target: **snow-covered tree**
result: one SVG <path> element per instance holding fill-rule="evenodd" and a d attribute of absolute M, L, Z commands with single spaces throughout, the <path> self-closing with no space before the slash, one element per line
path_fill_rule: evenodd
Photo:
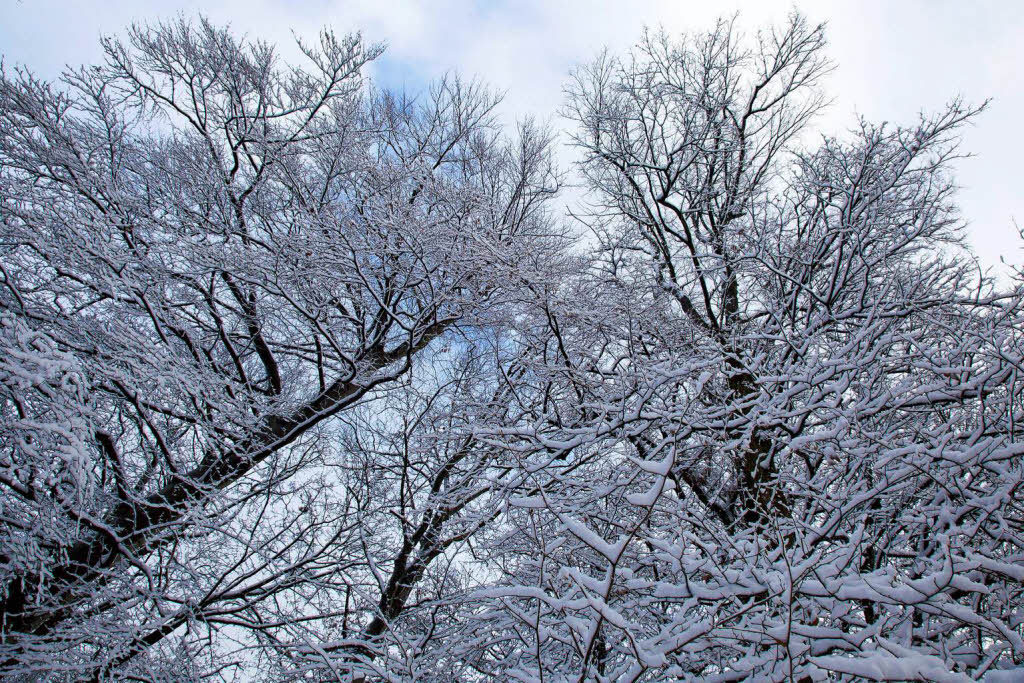
<path fill-rule="evenodd" d="M 126 43 L 105 40 L 106 62 L 48 84 L 16 69 L 0 80 L 0 673 L 15 680 L 691 680 L 695 681 L 970 680 L 1024 664 L 1024 391 L 1024 274 L 998 290 L 966 249 L 951 172 L 960 130 L 980 111 L 959 101 L 908 126 L 868 123 L 833 138 L 813 131 L 829 68 L 823 29 L 797 17 L 745 40 L 731 21 L 679 40 L 651 32 L 624 58 L 606 54 L 571 75 L 566 107 L 587 200 L 572 216 L 584 237 L 572 251 L 549 206 L 561 179 L 551 164 L 553 137 L 530 123 L 505 136 L 492 115 L 498 100 L 479 85 L 450 77 L 415 97 L 375 89 L 359 72 L 379 49 L 325 32 L 298 69 L 281 63 L 272 49 L 201 21 L 133 28 Z"/>
<path fill-rule="evenodd" d="M 490 638 L 484 664 L 489 675 L 520 680 L 972 680 L 992 669 L 1024 664 L 1024 504 L 1021 431 L 1021 289 L 999 295 L 985 282 L 962 242 L 949 165 L 956 154 L 956 131 L 977 112 L 959 102 L 908 127 L 864 123 L 847 135 L 811 141 L 806 126 L 824 102 L 820 82 L 829 69 L 822 30 L 798 18 L 745 44 L 730 22 L 679 42 L 652 33 L 626 59 L 605 56 L 575 72 L 567 107 L 592 200 L 582 216 L 601 245 L 549 330 L 559 350 L 547 371 L 561 403 L 535 422 L 491 432 L 531 469 L 533 486 L 508 502 L 518 534 L 491 547 L 505 578 L 480 593 Z"/>
<path fill-rule="evenodd" d="M 281 63 L 270 45 L 242 41 L 207 21 L 133 28 L 127 42 L 105 40 L 106 64 L 70 72 L 53 85 L 17 69 L 0 79 L 0 300 L 2 307 L 2 534 L 0 538 L 0 671 L 9 676 L 195 678 L 244 661 L 260 666 L 299 647 L 286 637 L 322 637 L 319 626 L 335 619 L 343 632 L 382 630 L 367 602 L 395 603 L 395 595 L 360 594 L 349 578 L 355 564 L 399 574 L 389 547 L 366 547 L 367 504 L 391 483 L 390 463 L 368 451 L 352 456 L 331 420 L 408 382 L 416 357 L 445 342 L 482 335 L 514 307 L 525 272 L 540 272 L 559 246 L 545 234 L 544 201 L 556 188 L 543 132 L 526 125 L 517 140 L 503 138 L 491 115 L 497 99 L 480 86 L 450 77 L 414 99 L 373 89 L 359 73 L 381 50 L 325 31 L 316 44 L 300 46 L 308 62 L 298 69 Z M 443 546 L 438 523 L 415 549 L 427 563 Z M 339 473 L 365 457 L 361 488 Z M 410 411 L 430 412 L 410 395 L 402 399 Z M 404 489 L 382 493 L 381 501 L 419 493 Z M 440 455 L 425 466 L 445 467 Z"/>

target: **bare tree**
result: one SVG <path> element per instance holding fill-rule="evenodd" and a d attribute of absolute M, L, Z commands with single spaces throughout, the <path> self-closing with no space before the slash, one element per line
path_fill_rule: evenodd
<path fill-rule="evenodd" d="M 306 67 L 286 68 L 264 42 L 238 42 L 224 28 L 183 22 L 131 29 L 128 42 L 105 40 L 106 65 L 72 71 L 54 86 L 17 69 L 0 80 L 0 164 L 5 365 L 3 372 L 3 525 L 0 670 L 9 675 L 195 677 L 236 663 L 224 637 L 210 645 L 213 631 L 222 626 L 249 645 L 276 648 L 274 623 L 299 624 L 344 613 L 328 599 L 349 589 L 336 575 L 355 560 L 366 490 L 339 497 L 326 467 L 338 449 L 324 420 L 354 407 L 407 375 L 416 356 L 441 339 L 489 324 L 521 284 L 500 275 L 525 263 L 536 270 L 555 246 L 545 233 L 542 203 L 556 189 L 543 134 L 527 126 L 518 142 L 504 142 L 491 116 L 497 99 L 478 85 L 449 78 L 415 100 L 375 90 L 363 83 L 359 70 L 381 50 L 325 31 L 316 45 L 302 45 Z"/>
<path fill-rule="evenodd" d="M 564 299 L 548 330 L 559 351 L 548 371 L 561 409 L 542 420 L 492 432 L 534 472 L 532 489 L 510 500 L 520 531 L 492 548 L 506 579 L 482 594 L 492 635 L 480 667 L 492 676 L 530 680 L 972 680 L 990 670 L 1024 663 L 1020 624 L 1022 535 L 1020 416 L 1020 288 L 1001 295 L 990 290 L 963 244 L 948 165 L 956 155 L 956 131 L 978 111 L 958 103 L 909 127 L 871 125 L 809 146 L 805 128 L 824 100 L 818 83 L 828 70 L 822 30 L 795 16 L 785 28 L 758 33 L 750 48 L 730 21 L 679 42 L 649 34 L 628 58 L 603 57 L 576 72 L 567 94 L 592 207 L 582 214 L 600 244 L 590 269 Z"/>
<path fill-rule="evenodd" d="M 970 680 L 1024 664 L 1024 448 L 1021 444 L 1024 274 L 999 292 L 964 246 L 951 171 L 960 131 L 980 110 L 959 102 L 907 126 L 860 124 L 840 137 L 811 137 L 828 71 L 823 28 L 797 17 L 745 40 L 731 20 L 678 40 L 650 32 L 625 58 L 606 54 L 574 72 L 566 97 L 588 200 L 574 218 L 593 235 L 573 253 L 548 203 L 561 182 L 551 163 L 552 136 L 531 122 L 506 137 L 494 119 L 495 96 L 451 76 L 416 97 L 375 89 L 359 72 L 380 50 L 325 32 L 302 68 L 285 67 L 266 44 L 240 41 L 203 21 L 134 28 L 127 43 L 107 40 L 105 65 L 70 72 L 55 86 L 16 70 L 0 79 L 0 609 L 0 672 L 24 680 L 701 680 Z"/>

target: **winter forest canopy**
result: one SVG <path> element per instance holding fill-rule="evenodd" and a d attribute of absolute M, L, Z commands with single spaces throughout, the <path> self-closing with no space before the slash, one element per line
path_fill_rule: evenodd
<path fill-rule="evenodd" d="M 825 136 L 815 126 L 831 68 L 823 29 L 794 14 L 789 23 L 744 34 L 731 20 L 688 36 L 647 32 L 628 54 L 604 53 L 568 76 L 562 112 L 570 139 L 529 121 L 511 130 L 494 115 L 499 98 L 483 84 L 450 76 L 415 95 L 378 88 L 361 73 L 381 48 L 327 30 L 288 65 L 266 44 L 198 19 L 136 27 L 103 43 L 106 59 L 47 82 L 5 64 L 0 83 L 0 676 L 13 681 L 706 681 L 999 680 L 1024 660 L 1024 273 L 990 279 L 966 248 L 951 170 L 960 131 L 982 108 L 960 101 L 905 125 L 871 123 Z M 558 145 L 574 145 L 577 167 L 556 167 Z"/>

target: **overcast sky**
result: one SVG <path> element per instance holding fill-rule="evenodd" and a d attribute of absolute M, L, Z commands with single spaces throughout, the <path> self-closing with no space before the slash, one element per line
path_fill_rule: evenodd
<path fill-rule="evenodd" d="M 284 55 L 293 54 L 291 31 L 310 37 L 323 25 L 342 33 L 360 29 L 367 40 L 386 42 L 389 50 L 370 72 L 385 85 L 416 87 L 449 71 L 480 77 L 507 94 L 502 113 L 509 122 L 524 114 L 535 114 L 557 126 L 562 87 L 572 66 L 593 57 L 603 46 L 622 52 L 635 42 L 645 25 L 675 32 L 707 29 L 716 16 L 740 11 L 740 25 L 749 33 L 770 22 L 780 22 L 795 5 L 791 1 L 725 2 L 678 0 L 631 2 L 439 0 L 206 0 L 199 2 L 148 0 L 0 0 L 0 49 L 8 66 L 22 62 L 40 76 L 55 77 L 63 65 L 99 60 L 98 36 L 118 32 L 130 23 L 205 12 L 216 23 L 229 23 L 236 31 L 278 43 Z M 828 83 L 835 103 L 819 124 L 827 133 L 850 127 L 858 113 L 876 121 L 912 122 L 920 110 L 933 111 L 958 94 L 974 104 L 992 97 L 990 108 L 964 136 L 964 150 L 976 156 L 960 163 L 961 202 L 975 248 L 985 264 L 997 264 L 1001 254 L 1014 263 L 1024 263 L 1024 252 L 1012 220 L 1024 223 L 1024 137 L 1020 123 L 1024 105 L 1020 67 L 1024 62 L 1024 3 L 1013 0 L 998 2 L 853 1 L 823 2 L 795 2 L 811 20 L 828 22 L 829 53 L 838 66 Z"/>

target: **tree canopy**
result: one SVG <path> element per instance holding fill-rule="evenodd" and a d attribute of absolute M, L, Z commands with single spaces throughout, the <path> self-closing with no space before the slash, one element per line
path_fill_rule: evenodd
<path fill-rule="evenodd" d="M 417 96 L 377 88 L 362 72 L 382 48 L 325 30 L 297 66 L 283 63 L 271 46 L 200 20 L 132 27 L 124 40 L 104 39 L 105 63 L 69 70 L 54 84 L 5 66 L 0 82 L 0 670 L 9 680 L 538 681 L 971 680 L 1024 665 L 1024 403 L 1023 274 L 997 285 L 982 273 L 965 243 L 951 169 L 961 128 L 982 110 L 958 100 L 907 125 L 869 123 L 832 137 L 814 129 L 830 69 L 824 30 L 796 15 L 745 40 L 731 20 L 681 38 L 649 31 L 628 55 L 603 54 L 570 74 L 563 112 L 585 197 L 562 216 L 556 133 L 527 120 L 511 131 L 494 114 L 500 98 L 479 83 L 448 76 Z"/>

